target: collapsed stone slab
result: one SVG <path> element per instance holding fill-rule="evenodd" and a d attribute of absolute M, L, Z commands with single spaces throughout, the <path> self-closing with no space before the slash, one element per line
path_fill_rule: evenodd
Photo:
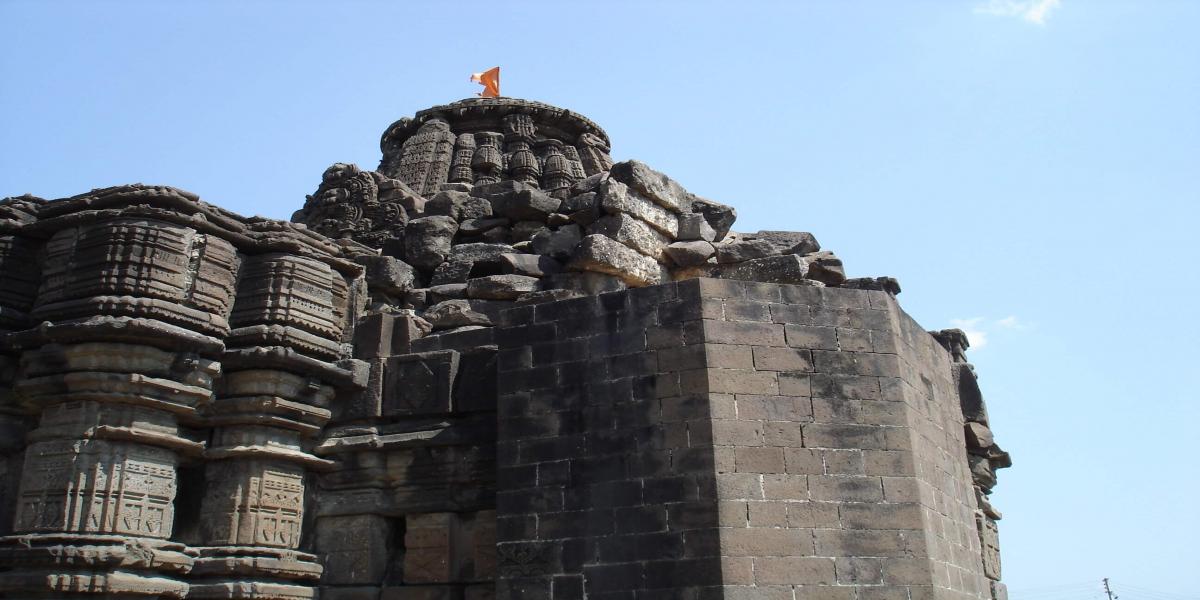
<path fill-rule="evenodd" d="M 663 268 L 658 262 L 631 249 L 605 236 L 596 234 L 586 236 L 578 247 L 574 256 L 567 265 L 570 270 L 589 271 L 611 275 L 633 286 L 651 285 L 663 281 Z"/>

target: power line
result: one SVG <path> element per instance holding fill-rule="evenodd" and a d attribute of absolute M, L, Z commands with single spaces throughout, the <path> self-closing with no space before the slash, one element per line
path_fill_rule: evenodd
<path fill-rule="evenodd" d="M 1137 596 L 1141 597 L 1165 600 L 1200 600 L 1200 596 L 1185 593 L 1169 592 L 1121 583 L 1121 587 L 1129 593 L 1133 593 Z"/>

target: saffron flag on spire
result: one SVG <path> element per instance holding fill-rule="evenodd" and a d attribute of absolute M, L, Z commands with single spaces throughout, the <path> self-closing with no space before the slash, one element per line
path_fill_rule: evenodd
<path fill-rule="evenodd" d="M 475 73 L 470 76 L 470 81 L 478 83 L 484 86 L 484 90 L 477 95 L 485 98 L 498 97 L 500 94 L 499 84 L 500 68 L 497 66 L 480 73 Z"/>

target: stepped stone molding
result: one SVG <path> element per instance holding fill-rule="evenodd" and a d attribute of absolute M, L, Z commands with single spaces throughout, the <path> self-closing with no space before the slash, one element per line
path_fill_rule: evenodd
<path fill-rule="evenodd" d="M 807 232 L 734 232 L 736 212 L 636 160 L 613 162 L 609 138 L 595 123 L 571 111 L 528 100 L 489 97 L 433 107 L 388 126 L 377 171 L 334 162 L 290 222 L 238 216 L 176 188 L 133 183 L 51 201 L 28 195 L 0 200 L 0 599 L 506 600 L 792 598 L 1004 600 L 996 510 L 987 498 L 1011 459 L 995 441 L 965 335 L 957 330 L 926 332 L 900 309 L 892 277 L 847 278 L 843 262 Z"/>

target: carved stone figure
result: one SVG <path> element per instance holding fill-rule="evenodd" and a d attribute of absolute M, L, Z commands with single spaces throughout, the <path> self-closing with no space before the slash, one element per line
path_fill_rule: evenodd
<path fill-rule="evenodd" d="M 612 167 L 613 162 L 609 155 L 610 149 L 607 143 L 598 136 L 590 132 L 585 132 L 580 135 L 576 144 L 585 173 L 591 175 L 608 171 Z"/>
<path fill-rule="evenodd" d="M 377 172 L 365 172 L 352 164 L 337 163 L 328 168 L 323 175 L 321 184 L 313 195 L 308 196 L 304 207 L 293 215 L 293 221 L 305 223 L 315 231 L 331 238 L 353 239 L 373 248 L 380 248 L 385 241 L 400 236 L 408 220 L 408 212 L 424 201 L 402 181 L 388 178 Z"/>

